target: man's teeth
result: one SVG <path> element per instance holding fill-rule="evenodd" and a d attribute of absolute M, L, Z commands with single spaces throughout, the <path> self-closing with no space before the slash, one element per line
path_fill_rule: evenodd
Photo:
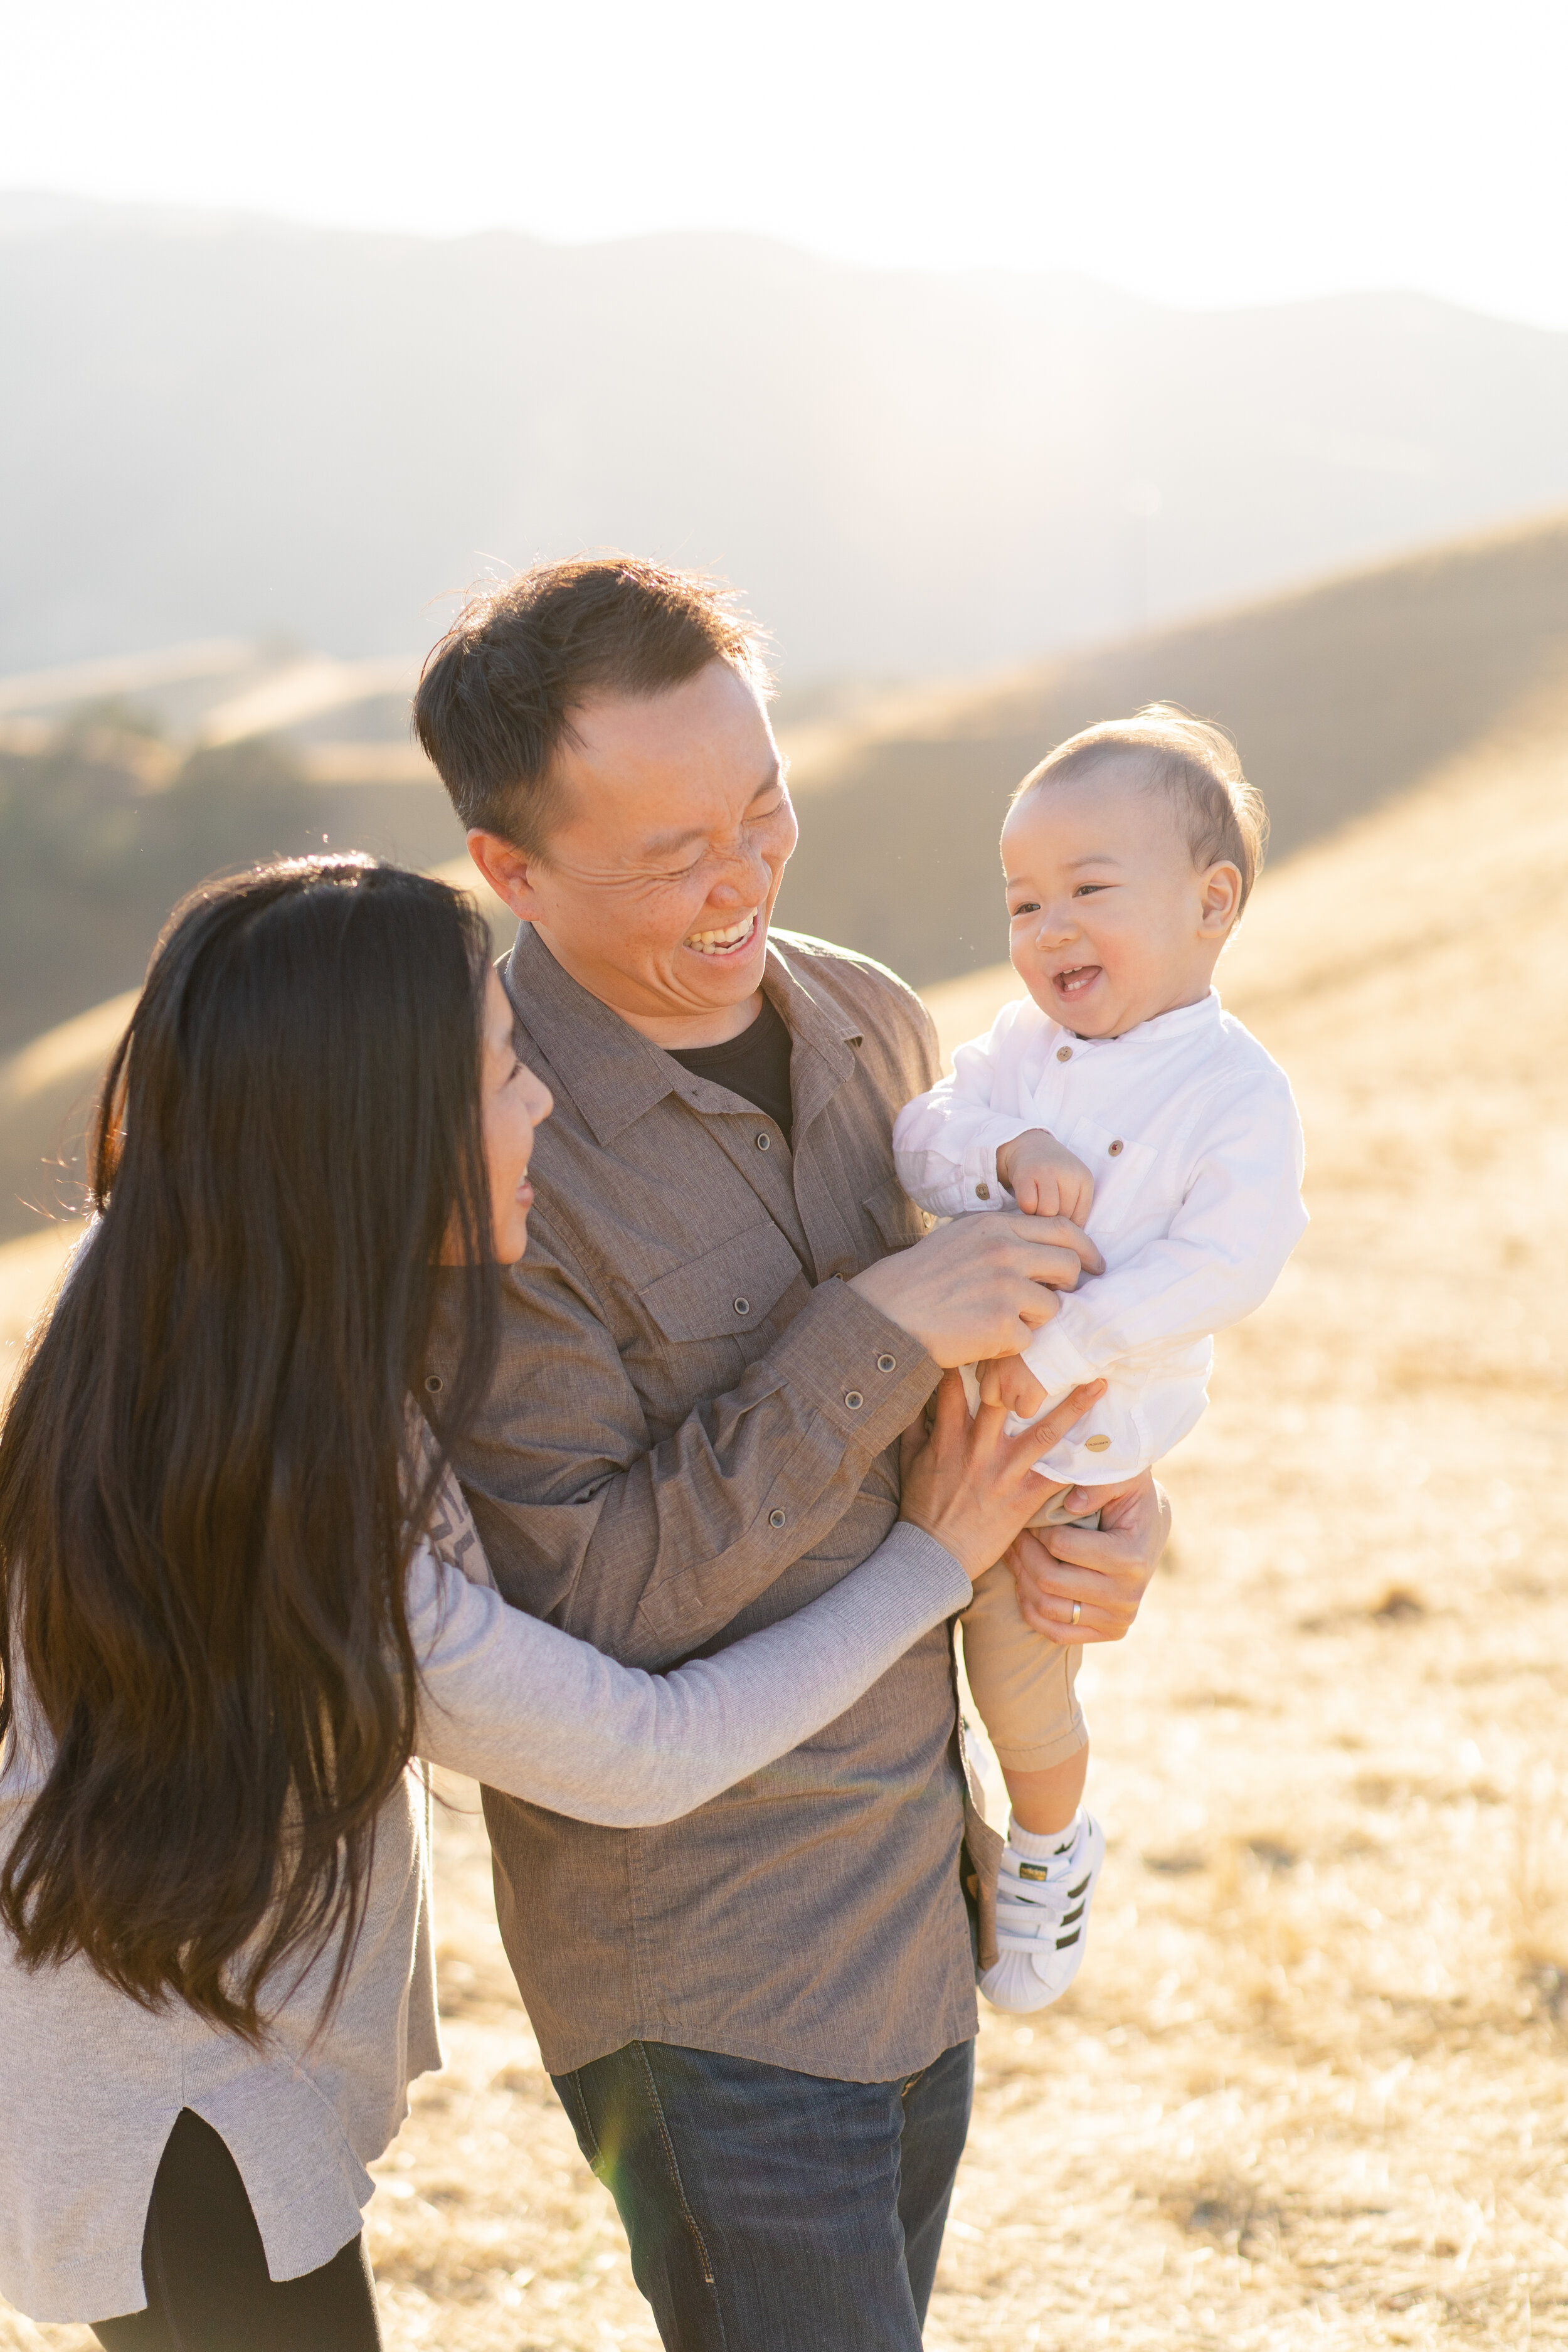
<path fill-rule="evenodd" d="M 723 951 L 738 944 L 749 935 L 754 927 L 757 910 L 753 909 L 727 928 L 700 931 L 689 936 L 684 944 L 699 952 L 710 954 Z"/>

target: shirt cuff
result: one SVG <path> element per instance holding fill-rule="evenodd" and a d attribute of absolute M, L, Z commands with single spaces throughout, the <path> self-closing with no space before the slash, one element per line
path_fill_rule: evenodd
<path fill-rule="evenodd" d="M 768 1357 L 771 1372 L 797 1390 L 847 1443 L 870 1456 L 880 1452 L 910 1424 L 941 1379 L 941 1369 L 918 1339 L 885 1316 L 847 1284 L 836 1278 L 820 1285 Z"/>
<path fill-rule="evenodd" d="M 1049 1395 L 1058 1398 L 1074 1387 L 1099 1377 L 1100 1368 L 1091 1362 L 1063 1328 L 1064 1318 L 1060 1314 L 1036 1334 L 1022 1353 L 1024 1362 Z"/>
<path fill-rule="evenodd" d="M 997 1172 L 996 1153 L 1009 1141 L 1040 1125 L 1037 1118 L 995 1116 L 984 1122 L 965 1148 L 963 1165 L 963 1181 L 966 1207 L 1006 1205 L 1012 1195 Z"/>

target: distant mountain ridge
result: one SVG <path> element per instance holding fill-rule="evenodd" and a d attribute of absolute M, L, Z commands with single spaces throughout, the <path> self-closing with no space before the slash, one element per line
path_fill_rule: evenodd
<path fill-rule="evenodd" d="M 429 643 L 457 592 L 478 572 L 590 546 L 619 545 L 723 571 L 776 636 L 787 681 L 833 674 L 946 677 L 1087 642 L 1568 499 L 1568 338 L 1395 292 L 1216 314 L 1174 313 L 1079 279 L 984 273 L 940 276 L 855 268 L 752 236 L 690 234 L 563 248 L 507 233 L 443 242 L 28 195 L 0 199 L 0 289 L 9 361 L 0 378 L 0 670 L 22 669 L 196 637 L 289 635 L 345 657 Z"/>

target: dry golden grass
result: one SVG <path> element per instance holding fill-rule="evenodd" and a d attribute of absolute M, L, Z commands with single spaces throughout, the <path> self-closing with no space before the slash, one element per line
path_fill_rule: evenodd
<path fill-rule="evenodd" d="M 1112 1843 L 1086 1972 L 1067 2001 L 1032 2025 L 986 2017 L 976 2110 L 927 2337 L 942 2352 L 1007 2347 L 1444 2347 L 1568 2344 L 1568 1903 L 1563 1793 L 1568 1783 L 1568 1549 L 1562 1509 L 1568 1443 L 1568 740 L 1497 745 L 1270 877 L 1223 973 L 1228 996 L 1292 1070 L 1309 1129 L 1311 1231 L 1268 1307 L 1222 1343 L 1211 1414 L 1167 1470 L 1178 1513 L 1174 1554 L 1131 1643 L 1086 1670 L 1096 1748 L 1092 1789 Z M 584 2169 L 544 2076 L 500 1952 L 471 1790 L 440 1826 L 442 1989 L 451 2064 L 416 2090 L 412 2119 L 384 2163 L 369 2221 L 392 2351 L 581 2352 L 655 2345 L 607 2198 Z M 937 992 L 950 1037 L 972 1032 L 1009 989 L 992 973 Z M 0 2317 L 0 2347 L 81 2347 L 85 2334 Z"/>

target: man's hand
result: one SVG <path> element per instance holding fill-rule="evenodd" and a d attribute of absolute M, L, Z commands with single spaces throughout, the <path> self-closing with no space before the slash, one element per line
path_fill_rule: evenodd
<path fill-rule="evenodd" d="M 997 1149 L 995 1162 L 999 1181 L 1013 1193 L 1020 1210 L 1036 1215 L 1067 1217 L 1080 1226 L 1086 1224 L 1094 1199 L 1094 1180 L 1089 1169 L 1045 1129 L 1029 1129 Z"/>
<path fill-rule="evenodd" d="M 1040 1412 L 1046 1402 L 1047 1391 L 1019 1356 L 978 1362 L 974 1369 L 983 1402 L 999 1403 L 1026 1422 Z"/>
<path fill-rule="evenodd" d="M 1104 1270 L 1100 1254 L 1081 1230 L 1064 1218 L 1040 1219 L 1011 1212 L 959 1218 L 855 1276 L 851 1286 L 923 1345 L 939 1365 L 951 1368 L 981 1359 L 1015 1356 L 1058 1310 L 1054 1291 L 1076 1287 L 1080 1271 L 1097 1275 Z"/>
<path fill-rule="evenodd" d="M 1119 1489 L 1073 1489 L 1063 1498 L 1069 1508 L 1079 1505 L 1085 1515 L 1099 1506 L 1102 1523 L 1099 1531 L 1065 1525 L 1019 1535 L 1005 1558 L 1016 1582 L 1021 1614 L 1037 1631 L 1062 1644 L 1103 1643 L 1121 1640 L 1130 1629 L 1169 1537 L 1172 1517 L 1168 1498 L 1149 1472 Z M 1079 1623 L 1071 1622 L 1074 1602 L 1080 1608 Z"/>

